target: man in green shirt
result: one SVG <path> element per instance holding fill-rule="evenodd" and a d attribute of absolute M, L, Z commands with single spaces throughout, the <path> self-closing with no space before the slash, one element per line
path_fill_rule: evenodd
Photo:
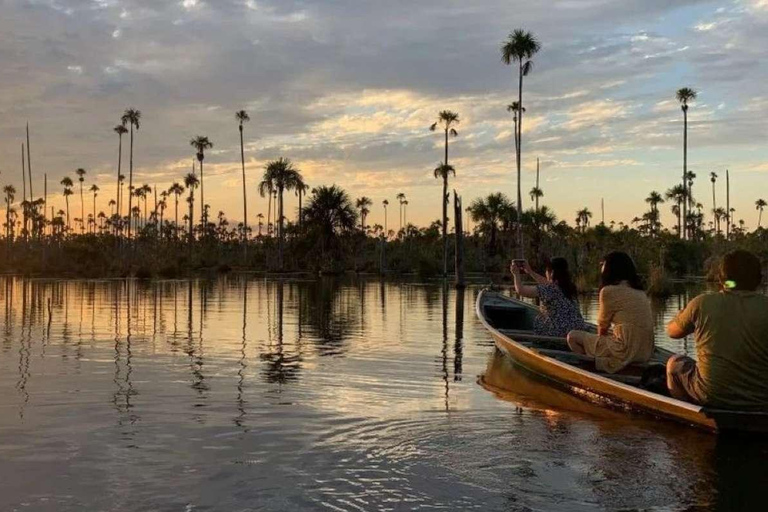
<path fill-rule="evenodd" d="M 757 291 L 762 282 L 762 268 L 759 259 L 750 252 L 738 250 L 728 253 L 723 259 L 720 270 L 721 292 L 699 295 L 667 325 L 668 336 L 677 339 L 693 334 L 696 342 L 697 361 L 682 355 L 675 355 L 667 362 L 667 385 L 673 397 L 702 405 L 718 408 L 768 411 L 768 297 Z"/>

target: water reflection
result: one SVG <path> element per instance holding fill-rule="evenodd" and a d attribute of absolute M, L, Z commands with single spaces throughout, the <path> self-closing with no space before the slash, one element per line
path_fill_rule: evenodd
<path fill-rule="evenodd" d="M 394 283 L 378 280 L 274 280 L 241 275 L 212 280 L 141 282 L 129 280 L 61 281 L 0 278 L 0 391 L 0 433 L 0 510 L 26 508 L 31 510 L 148 509 L 247 509 L 257 502 L 267 509 L 380 510 L 402 502 L 407 509 L 564 510 L 719 507 L 735 509 L 753 499 L 766 478 L 760 464 L 767 454 L 764 446 L 719 439 L 680 427 L 593 406 L 513 371 L 504 358 L 492 357 L 492 341 L 471 313 L 478 289 L 456 290 L 448 284 Z M 655 303 L 657 322 L 663 323 L 687 297 Z M 586 300 L 582 307 L 596 314 L 595 300 Z M 481 388 L 472 377 L 484 373 Z M 678 351 L 684 346 L 664 339 Z"/>

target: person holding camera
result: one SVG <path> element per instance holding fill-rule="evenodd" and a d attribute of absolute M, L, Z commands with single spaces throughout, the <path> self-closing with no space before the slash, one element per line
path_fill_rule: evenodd
<path fill-rule="evenodd" d="M 535 319 L 534 332 L 539 335 L 558 337 L 565 337 L 569 331 L 577 329 L 584 329 L 585 324 L 577 302 L 577 289 L 571 278 L 567 261 L 563 258 L 555 258 L 547 262 L 544 276 L 540 275 L 533 271 L 526 260 L 515 260 L 511 266 L 515 289 L 520 296 L 528 298 L 538 298 L 540 302 L 540 315 Z M 522 280 L 523 272 L 534 280 L 535 285 L 523 285 Z"/>

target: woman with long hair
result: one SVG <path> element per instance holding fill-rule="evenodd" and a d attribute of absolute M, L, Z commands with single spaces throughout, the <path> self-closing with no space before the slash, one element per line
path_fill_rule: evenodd
<path fill-rule="evenodd" d="M 513 262 L 511 268 L 514 279 L 515 289 L 519 295 L 529 298 L 538 298 L 540 302 L 540 314 L 535 321 L 534 330 L 538 335 L 565 337 L 571 330 L 584 328 L 584 321 L 577 302 L 577 289 L 571 277 L 567 261 L 563 258 L 554 258 L 546 263 L 544 277 L 533 271 L 527 261 L 520 267 Z M 523 285 L 521 277 L 522 272 L 526 274 L 535 281 L 536 285 Z"/>
<path fill-rule="evenodd" d="M 572 351 L 594 357 L 596 366 L 598 370 L 610 373 L 618 372 L 629 364 L 646 362 L 652 357 L 654 350 L 654 324 L 650 301 L 645 293 L 643 284 L 632 258 L 626 253 L 617 251 L 609 254 L 603 259 L 601 270 L 597 334 L 578 330 L 568 333 L 568 344 Z"/>

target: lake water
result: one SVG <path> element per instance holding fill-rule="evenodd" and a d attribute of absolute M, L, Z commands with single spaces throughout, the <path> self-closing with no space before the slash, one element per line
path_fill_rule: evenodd
<path fill-rule="evenodd" d="M 0 278 L 0 510 L 66 511 L 427 510 L 543 511 L 634 510 L 745 510 L 760 502 L 768 479 L 768 449 L 762 441 L 719 438 L 673 424 L 597 408 L 532 380 L 495 353 L 491 339 L 474 316 L 475 286 L 462 293 L 439 284 L 383 283 L 376 281 L 275 281 L 257 277 L 231 276 L 211 281 L 63 281 Z M 687 299 L 682 295 L 655 306 L 660 327 Z M 687 345 L 660 337 L 660 344 L 683 352 Z M 596 315 L 594 298 L 582 302 L 588 318 Z"/>

